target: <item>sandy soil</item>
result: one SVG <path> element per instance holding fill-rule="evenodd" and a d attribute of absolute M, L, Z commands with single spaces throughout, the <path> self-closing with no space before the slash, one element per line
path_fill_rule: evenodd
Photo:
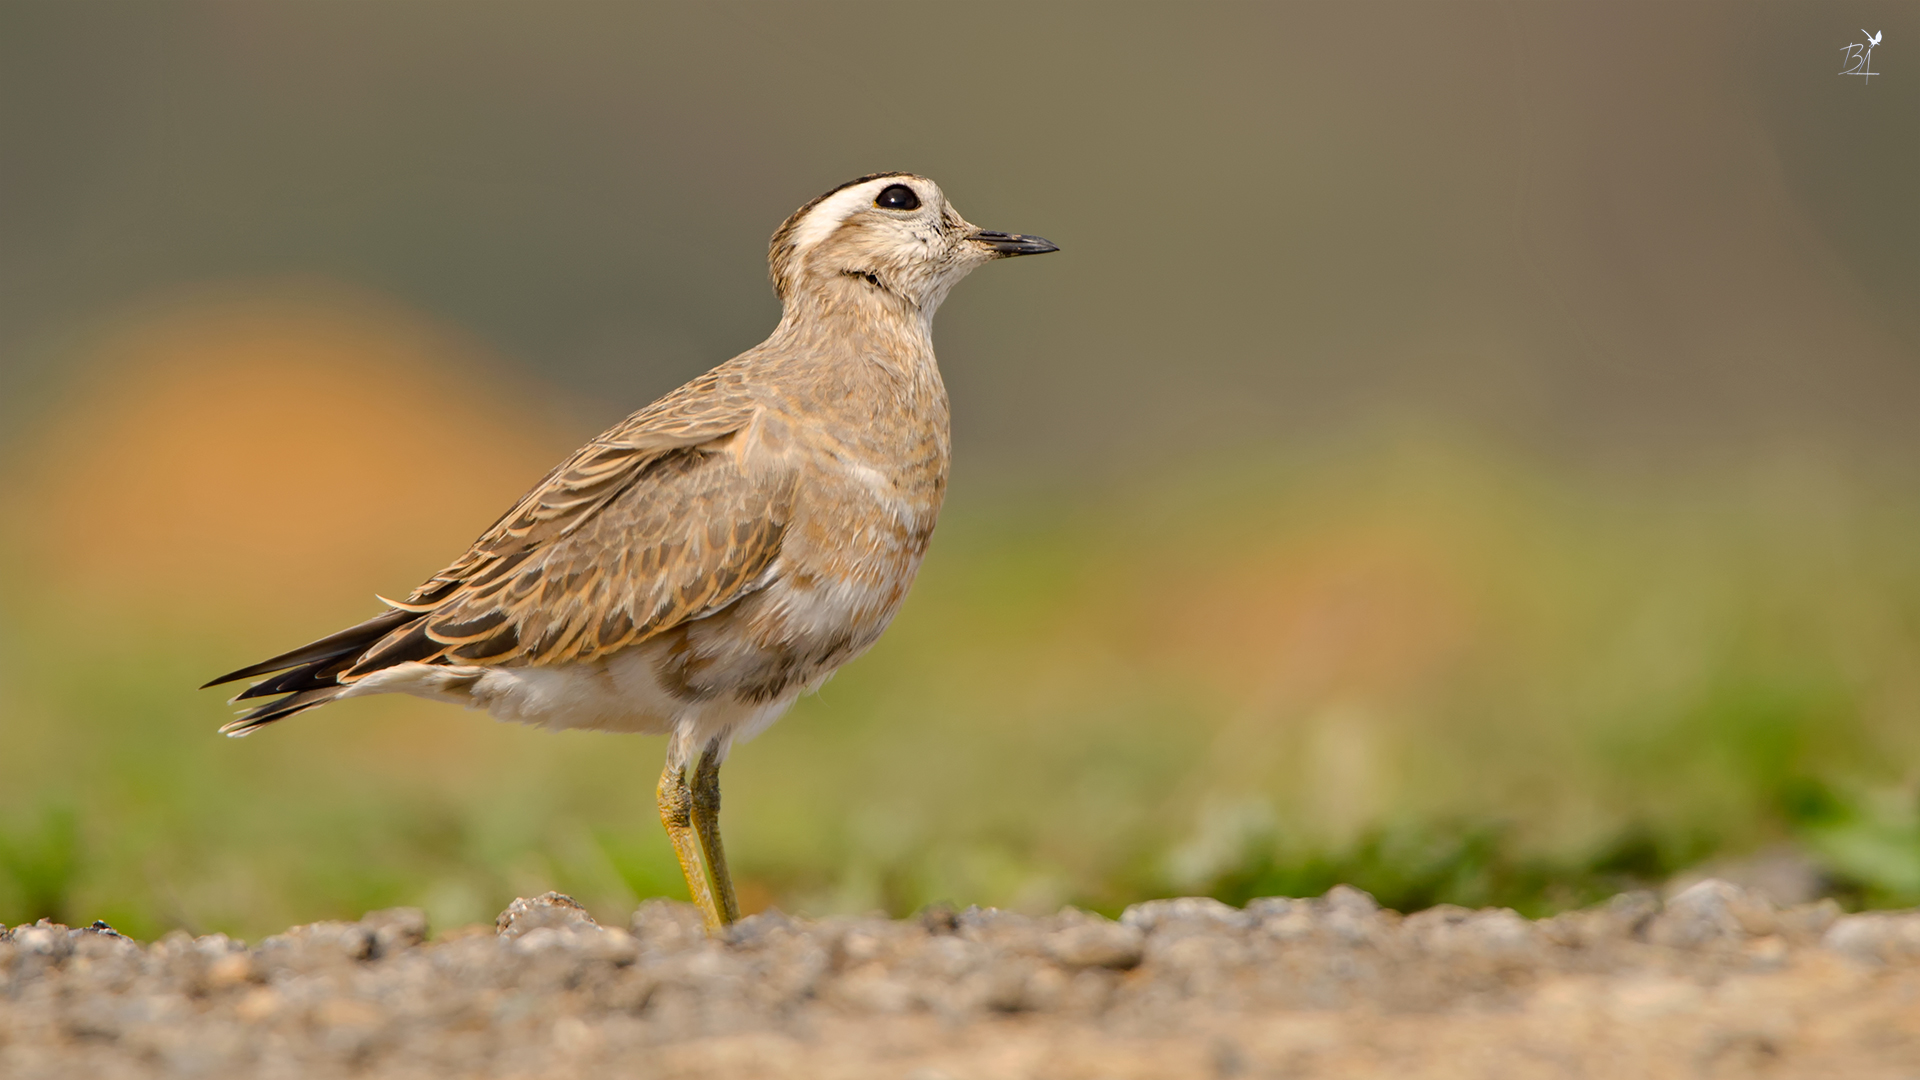
<path fill-rule="evenodd" d="M 1345 888 L 1314 900 L 1258 900 L 1241 911 L 1204 898 L 1158 901 L 1130 908 L 1117 923 L 1071 910 L 1040 920 L 991 910 L 801 922 L 771 913 L 746 920 L 719 941 L 705 937 L 690 907 L 655 901 L 638 909 L 629 928 L 603 928 L 558 893 L 514 902 L 494 929 L 471 928 L 428 941 L 423 917 L 407 908 L 296 928 L 251 947 L 224 937 L 176 934 L 145 946 L 102 927 L 73 929 L 46 923 L 0 932 L 0 1076 L 15 1080 L 61 1077 L 707 1077 L 1074 1080 L 1188 1077 L 1621 1077 L 1781 1077 L 1920 1078 L 1920 913 L 1841 914 L 1829 903 L 1777 910 L 1759 895 L 1709 880 L 1667 901 L 1632 893 L 1594 909 L 1532 923 L 1504 910 L 1435 909 L 1404 918 Z"/>

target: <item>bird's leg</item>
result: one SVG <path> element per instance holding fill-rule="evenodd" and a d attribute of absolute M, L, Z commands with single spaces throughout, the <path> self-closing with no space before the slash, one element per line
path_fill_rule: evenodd
<path fill-rule="evenodd" d="M 719 825 L 719 815 L 721 800 L 719 779 L 720 761 L 720 743 L 716 740 L 706 746 L 695 767 L 692 785 L 692 817 L 707 868 L 711 874 L 719 924 L 730 924 L 739 918 L 738 904 L 725 857 Z"/>
<path fill-rule="evenodd" d="M 693 825 L 694 798 L 685 777 L 685 768 L 670 755 L 657 787 L 657 799 L 661 818 L 680 864 L 692 900 L 700 909 L 709 931 L 722 925 L 700 859 L 699 845 Z"/>

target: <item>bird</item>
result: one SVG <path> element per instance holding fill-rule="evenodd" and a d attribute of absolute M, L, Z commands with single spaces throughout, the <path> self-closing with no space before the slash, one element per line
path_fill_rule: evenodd
<path fill-rule="evenodd" d="M 962 217 L 931 178 L 906 172 L 880 172 L 850 180 L 807 202 L 778 226 L 768 247 L 769 274 L 783 314 L 766 340 L 688 382 L 606 430 L 557 465 L 444 569 L 366 621 L 212 680 L 203 688 L 256 678 L 231 701 L 249 706 L 219 731 L 233 737 L 337 700 L 397 692 L 482 709 L 496 718 L 548 728 L 665 734 L 668 749 L 656 792 L 659 813 L 695 904 L 712 933 L 740 918 L 719 829 L 720 770 L 732 746 L 768 728 L 802 696 L 874 645 L 901 606 L 928 548 L 948 482 L 951 453 L 949 402 L 930 338 L 933 316 L 956 283 L 987 262 L 1060 250 L 1042 237 L 979 229 Z"/>

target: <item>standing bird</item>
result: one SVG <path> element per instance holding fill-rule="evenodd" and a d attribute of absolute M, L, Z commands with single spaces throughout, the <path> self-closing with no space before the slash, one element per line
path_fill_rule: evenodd
<path fill-rule="evenodd" d="M 215 679 L 208 686 L 263 676 L 233 701 L 269 698 L 220 729 L 232 737 L 337 699 L 396 691 L 484 709 L 500 719 L 551 727 L 668 734 L 657 804 L 689 887 L 711 930 L 739 918 L 718 826 L 720 768 L 732 744 L 766 729 L 805 693 L 874 644 L 898 609 L 924 555 L 944 495 L 950 460 L 949 407 L 930 337 L 933 314 L 959 279 L 989 260 L 1058 250 L 1043 238 L 980 230 L 963 219 L 930 179 L 907 173 L 876 173 L 844 184 L 804 205 L 774 232 L 768 262 L 784 315 L 768 339 L 626 418 L 563 461 L 445 569 L 368 621 Z"/>

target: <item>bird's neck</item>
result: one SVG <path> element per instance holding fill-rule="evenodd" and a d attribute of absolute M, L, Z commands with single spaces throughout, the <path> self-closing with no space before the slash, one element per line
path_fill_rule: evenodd
<path fill-rule="evenodd" d="M 853 275 L 840 275 L 833 279 L 806 283 L 808 287 L 795 290 L 786 300 L 781 321 L 767 344 L 806 354 L 875 363 L 906 375 L 919 373 L 935 364 L 931 336 L 931 312 L 923 313 L 913 301 Z"/>

